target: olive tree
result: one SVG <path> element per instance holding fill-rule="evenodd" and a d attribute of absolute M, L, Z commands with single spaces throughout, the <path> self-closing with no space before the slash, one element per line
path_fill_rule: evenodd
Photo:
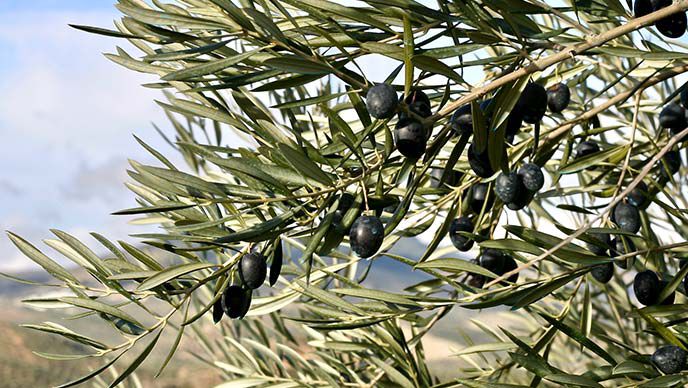
<path fill-rule="evenodd" d="M 161 374 L 183 340 L 198 344 L 194 357 L 218 369 L 228 387 L 295 386 L 513 387 L 518 386 L 670 386 L 686 384 L 686 292 L 688 219 L 680 150 L 688 125 L 688 92 L 675 80 L 688 70 L 688 47 L 678 38 L 685 33 L 688 1 L 542 0 L 366 0 L 345 2 L 330 0 L 119 0 L 116 6 L 123 16 L 112 29 L 79 25 L 74 28 L 131 42 L 137 53 L 119 49 L 105 56 L 122 67 L 160 77 L 144 87 L 161 89 L 165 98 L 159 102 L 176 133 L 167 140 L 178 155 L 174 159 L 138 140 L 160 162 L 154 166 L 131 162 L 129 186 L 139 206 L 117 212 L 161 227 L 161 233 L 132 235 L 133 241 L 113 243 L 98 233 L 89 245 L 60 230 L 47 245 L 91 275 L 86 281 L 16 234 L 8 233 L 16 247 L 52 275 L 65 296 L 38 298 L 29 302 L 62 307 L 69 318 L 97 317 L 120 332 L 121 343 L 113 345 L 54 323 L 30 324 L 26 327 L 68 338 L 93 350 L 87 354 L 42 354 L 52 359 L 101 358 L 103 366 L 64 387 L 82 383 L 117 367 L 111 387 L 127 381 L 164 336 L 176 338 L 157 372 Z M 428 366 L 424 339 L 440 321 L 467 311 L 503 311 L 524 324 L 509 329 L 494 321 L 481 322 L 482 343 L 465 338 L 466 348 L 458 352 L 463 367 L 447 378 Z M 365 280 L 384 256 L 407 273 L 423 273 L 428 279 L 415 284 L 399 278 L 403 291 L 371 288 Z M 427 243 L 423 253 L 394 249 L 400 241 L 422 235 Z M 470 324 L 467 320 L 452 322 L 458 329 Z"/>

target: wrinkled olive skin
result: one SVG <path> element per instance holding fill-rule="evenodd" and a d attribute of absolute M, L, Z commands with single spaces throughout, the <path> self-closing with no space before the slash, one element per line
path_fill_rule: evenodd
<path fill-rule="evenodd" d="M 594 266 L 590 272 L 593 278 L 599 282 L 605 284 L 609 282 L 613 278 L 614 272 L 614 266 L 612 262 L 606 263 Z"/>
<path fill-rule="evenodd" d="M 244 255 L 241 259 L 239 265 L 239 276 L 245 286 L 250 289 L 257 289 L 264 283 L 267 276 L 267 264 L 265 256 L 258 252 L 254 252 Z"/>
<path fill-rule="evenodd" d="M 467 232 L 472 233 L 474 229 L 474 225 L 469 218 L 464 216 L 454 219 L 450 225 L 449 233 L 450 239 L 453 245 L 459 250 L 464 252 L 470 250 L 473 245 L 474 241 L 468 237 L 462 235 L 457 232 Z"/>
<path fill-rule="evenodd" d="M 613 220 L 621 230 L 632 233 L 637 233 L 640 229 L 641 224 L 640 221 L 640 214 L 637 208 L 630 204 L 621 202 L 614 207 L 613 214 Z"/>
<path fill-rule="evenodd" d="M 600 243 L 598 244 L 587 243 L 587 248 L 594 254 L 598 256 L 608 256 L 608 251 L 612 243 L 611 236 L 608 234 L 595 234 L 591 237 Z"/>
<path fill-rule="evenodd" d="M 360 216 L 353 222 L 349 235 L 351 248 L 360 258 L 367 258 L 372 256 L 378 251 L 382 244 L 384 237 L 384 227 L 379 219 L 373 216 Z"/>
<path fill-rule="evenodd" d="M 558 83 L 547 89 L 548 105 L 549 110 L 554 113 L 560 113 L 567 108 L 570 102 L 571 97 L 571 93 L 569 88 L 566 84 Z"/>
<path fill-rule="evenodd" d="M 391 85 L 382 83 L 384 84 L 377 84 L 369 89 L 366 95 L 366 108 L 371 116 L 377 119 L 389 119 L 395 114 L 398 108 L 398 102 L 396 90 Z"/>
<path fill-rule="evenodd" d="M 232 319 L 243 318 L 248 311 L 250 307 L 252 296 L 252 291 L 237 285 L 231 285 L 224 292 L 221 299 L 222 303 L 222 308 L 227 316 Z"/>
<path fill-rule="evenodd" d="M 468 151 L 468 160 L 471 168 L 476 175 L 483 178 L 488 178 L 495 174 L 495 172 L 490 164 L 487 150 L 481 153 L 477 153 L 474 144 L 470 144 Z"/>
<path fill-rule="evenodd" d="M 587 140 L 580 143 L 577 148 L 576 153 L 576 160 L 598 152 L 601 150 L 599 146 L 595 141 Z"/>
<path fill-rule="evenodd" d="M 630 238 L 620 236 L 614 238 L 611 242 L 611 244 L 609 252 L 611 257 L 617 257 L 632 252 L 636 252 L 636 247 L 634 243 Z M 633 266 L 635 262 L 635 256 L 631 256 L 624 259 L 616 260 L 615 262 L 617 266 L 623 269 L 627 269 Z"/>
<path fill-rule="evenodd" d="M 547 92 L 543 86 L 534 82 L 529 82 L 523 91 L 516 104 L 516 108 L 523 113 L 523 121 L 530 124 L 534 124 L 539 122 L 543 118 L 547 108 L 548 100 Z"/>
<path fill-rule="evenodd" d="M 666 37 L 675 39 L 680 37 L 684 35 L 688 26 L 688 18 L 685 12 L 678 12 L 666 17 L 659 20 L 655 23 L 655 26 L 660 33 Z"/>
<path fill-rule="evenodd" d="M 634 292 L 638 301 L 645 306 L 649 306 L 657 304 L 657 300 L 661 291 L 661 283 L 656 273 L 650 270 L 646 270 L 636 274 L 633 285 Z"/>
<path fill-rule="evenodd" d="M 639 209 L 646 209 L 651 202 L 650 194 L 647 186 L 642 180 L 626 197 L 627 202 L 631 205 Z"/>
<path fill-rule="evenodd" d="M 668 375 L 671 374 L 677 374 L 686 368 L 686 364 L 688 357 L 688 352 L 675 345 L 667 345 L 657 349 L 652 355 L 651 358 L 652 363 L 656 365 L 659 370 Z"/>
<path fill-rule="evenodd" d="M 509 203 L 515 200 L 515 199 L 519 193 L 518 190 L 522 188 L 521 180 L 518 174 L 514 172 L 507 173 L 501 173 L 495 181 L 495 194 L 505 203 Z"/>
<path fill-rule="evenodd" d="M 395 135 L 395 145 L 401 154 L 408 158 L 416 159 L 422 156 L 425 151 L 427 143 L 427 138 L 422 124 L 414 119 L 405 119 L 398 122 L 394 133 Z"/>
<path fill-rule="evenodd" d="M 469 193 L 470 202 L 470 206 L 471 210 L 477 214 L 479 214 L 482 208 L 484 203 L 487 202 L 485 205 L 486 212 L 490 210 L 494 202 L 494 196 L 492 192 L 489 188 L 488 184 L 484 183 L 479 183 L 472 186 Z"/>
<path fill-rule="evenodd" d="M 541 168 L 537 165 L 532 163 L 525 163 L 520 167 L 518 171 L 518 175 L 520 176 L 524 186 L 531 192 L 538 192 L 544 185 L 544 175 Z"/>

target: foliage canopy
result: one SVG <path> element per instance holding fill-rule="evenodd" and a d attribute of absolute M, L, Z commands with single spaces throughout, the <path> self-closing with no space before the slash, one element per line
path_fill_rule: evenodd
<path fill-rule="evenodd" d="M 653 365 L 649 356 L 659 345 L 687 346 L 685 291 L 687 222 L 683 176 L 671 174 L 666 156 L 680 148 L 686 125 L 668 130 L 659 125 L 659 112 L 681 93 L 674 79 L 688 70 L 685 43 L 658 35 L 652 23 L 688 10 L 688 1 L 682 0 L 638 18 L 620 0 L 569 0 L 552 5 L 540 0 L 447 1 L 369 0 L 343 2 L 320 0 L 178 0 L 172 3 L 119 0 L 117 7 L 124 15 L 114 30 L 82 26 L 76 28 L 129 41 L 141 52 L 134 56 L 120 47 L 107 58 L 131 70 L 158 75 L 159 81 L 144 86 L 163 90 L 167 100 L 157 102 L 167 113 L 176 134 L 168 142 L 187 164 L 180 166 L 136 138 L 159 162 L 158 167 L 131 162 L 130 185 L 139 205 L 115 214 L 143 216 L 135 221 L 161 225 L 161 233 L 136 235 L 148 248 L 121 241 L 116 244 L 94 233 L 103 255 L 58 229 L 46 244 L 89 273 L 93 279 L 83 281 L 16 234 L 8 235 L 21 251 L 55 277 L 57 285 L 73 295 L 26 301 L 43 307 L 80 308 L 73 320 L 96 316 L 119 331 L 123 342 L 112 345 L 50 322 L 25 327 L 62 336 L 94 349 L 90 355 L 41 354 L 56 359 L 103 357 L 103 367 L 63 387 L 78 384 L 122 363 L 112 387 L 126 381 L 155 347 L 161 335 L 177 335 L 161 373 L 185 336 L 199 344 L 197 359 L 221 369 L 229 387 L 269 386 L 392 386 L 417 387 L 587 386 L 668 386 L 686 383 L 683 374 L 663 375 Z M 443 379 L 428 367 L 423 339 L 452 309 L 505 310 L 521 327 L 504 329 L 498 322 L 474 322 L 491 342 L 472 343 L 457 352 L 465 364 L 458 377 Z M 405 158 L 395 149 L 394 126 L 400 119 L 373 119 L 366 108 L 365 94 L 376 82 L 392 84 L 402 97 L 424 91 L 433 111 L 425 118 L 400 103 L 401 114 L 419 121 L 430 136 L 420 159 Z M 517 169 L 526 162 L 542 167 L 547 182 L 523 210 L 508 210 L 501 201 L 473 203 L 479 183 L 491 193 L 499 172 Z M 547 88 L 563 83 L 571 90 L 571 101 L 562 113 L 547 113 L 542 121 L 521 126 L 513 139 L 507 139 L 508 120 L 531 81 Z M 242 320 L 221 319 L 226 290 L 242 283 L 242 257 L 259 254 L 270 266 L 269 283 L 253 291 L 250 309 Z M 422 271 L 429 279 L 395 292 L 367 287 L 365 280 L 375 261 L 385 255 L 406 271 Z M 351 253 L 347 231 L 360 215 L 376 216 L 384 224 L 384 238 L 377 253 L 367 260 Z M 663 280 L 658 301 L 679 290 L 675 304 L 640 307 L 630 291 L 634 274 L 650 268 Z M 639 207 L 640 233 L 618 228 L 613 210 L 641 185 L 653 194 L 649 207 Z M 516 259 L 515 266 L 497 274 L 469 259 L 493 248 Z M 474 229 L 457 231 L 459 237 L 477 242 L 466 255 L 445 244 L 454 219 L 470 215 Z M 393 249 L 399 240 L 428 234 L 426 250 L 415 257 Z M 469 147 L 487 155 L 488 176 L 476 176 L 467 157 Z M 455 133 L 449 116 L 467 106 L 473 131 Z M 606 285 L 592 270 L 617 260 L 623 265 Z M 576 148 L 589 139 L 602 148 L 576 158 Z M 220 319 L 221 340 L 214 340 L 204 327 Z M 163 263 L 150 250 L 163 251 L 175 259 Z M 617 253 L 614 258 L 605 253 L 611 245 Z M 484 111 L 478 104 L 492 97 Z"/>

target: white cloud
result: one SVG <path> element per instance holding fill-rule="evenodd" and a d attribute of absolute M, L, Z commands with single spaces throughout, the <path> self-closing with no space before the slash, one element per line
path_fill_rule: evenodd
<path fill-rule="evenodd" d="M 3 200 L 0 206 L 0 228 L 14 231 L 39 246 L 42 238 L 53 238 L 47 229 L 54 227 L 72 232 L 92 243 L 86 232 L 92 230 L 114 238 L 125 238 L 128 233 L 142 232 L 141 227 L 128 226 L 125 218 L 110 216 L 111 212 L 135 205 L 132 194 L 123 186 L 128 157 L 152 164 L 152 158 L 138 145 L 130 134 L 136 133 L 152 146 L 168 153 L 169 149 L 150 125 L 153 120 L 166 129 L 166 121 L 162 111 L 152 100 L 161 97 L 159 92 L 142 88 L 140 84 L 152 81 L 152 77 L 124 69 L 104 58 L 100 53 L 113 51 L 117 44 L 129 47 L 125 41 L 91 35 L 67 27 L 68 23 L 109 26 L 118 15 L 114 7 L 108 12 L 66 11 L 41 11 L 3 12 L 0 16 L 0 93 L 0 134 L 4 149 L 0 156 L 0 192 Z M 33 266 L 29 260 L 21 256 L 7 238 L 0 236 L 0 270 L 24 269 Z"/>

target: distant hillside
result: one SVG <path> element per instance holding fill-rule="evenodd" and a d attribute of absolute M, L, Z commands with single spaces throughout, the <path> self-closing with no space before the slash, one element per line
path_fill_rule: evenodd
<path fill-rule="evenodd" d="M 63 310 L 36 311 L 27 308 L 18 301 L 26 297 L 39 295 L 47 289 L 0 278 L 0 301 L 4 308 L 0 318 L 0 349 L 11 349 L 0 354 L 0 387 L 39 387 L 56 385 L 81 376 L 88 373 L 89 369 L 102 364 L 100 359 L 72 361 L 49 361 L 34 355 L 32 350 L 54 353 L 72 353 L 81 354 L 90 350 L 56 336 L 41 334 L 19 327 L 18 323 L 36 323 L 47 321 L 65 324 Z M 476 318 L 486 320 L 500 319 L 500 311 L 478 312 L 455 307 L 448 317 L 440 321 L 424 341 L 430 365 L 437 374 L 445 377 L 455 375 L 462 360 L 452 356 L 453 352 L 463 347 L 458 341 L 461 337 L 461 329 L 479 342 L 485 338 L 468 320 Z M 182 346 L 163 376 L 156 380 L 151 379 L 173 338 L 161 339 L 160 347 L 137 373 L 144 387 L 182 388 L 209 387 L 222 381 L 219 370 L 201 364 L 188 353 L 189 341 L 182 342 Z M 364 261 L 362 267 L 372 264 L 373 268 L 363 284 L 367 287 L 382 289 L 394 292 L 402 292 L 403 288 L 430 278 L 421 271 L 416 271 L 389 258 L 383 257 L 370 261 Z M 411 258 L 417 258 L 425 251 L 425 246 L 419 239 L 407 238 L 401 240 L 393 250 Z M 52 282 L 53 278 L 39 270 L 12 274 L 20 278 L 37 282 Z M 95 329 L 87 320 L 69 321 L 68 326 L 75 325 L 77 331 L 88 333 Z M 90 276 L 82 269 L 70 268 L 79 279 L 86 279 Z"/>

